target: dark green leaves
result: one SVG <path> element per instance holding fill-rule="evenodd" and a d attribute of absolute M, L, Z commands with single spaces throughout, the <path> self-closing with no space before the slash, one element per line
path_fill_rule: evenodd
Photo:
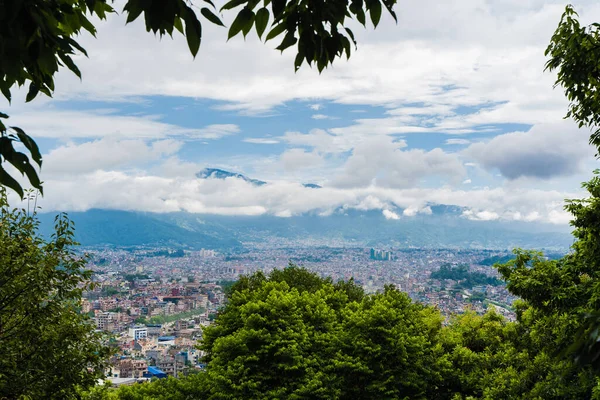
<path fill-rule="evenodd" d="M 268 23 L 269 17 L 269 12 L 267 8 L 260 8 L 256 14 L 255 19 L 255 25 L 257 33 L 257 34 L 261 39 Z"/>
<path fill-rule="evenodd" d="M 274 27 L 268 34 L 265 40 L 266 41 L 267 41 L 274 38 L 286 30 L 285 24 L 281 23 L 280 24 Z"/>
<path fill-rule="evenodd" d="M 218 17 L 209 9 L 205 7 L 204 6 L 201 10 L 202 15 L 211 22 L 217 25 L 224 26 L 224 25 Z"/>
<path fill-rule="evenodd" d="M 10 89 L 15 85 L 22 86 L 29 83 L 29 89 L 26 100 L 31 102 L 40 92 L 50 96 L 54 88 L 54 74 L 58 71 L 60 66 L 65 66 L 80 77 L 81 74 L 70 56 L 78 52 L 86 55 L 85 51 L 73 38 L 83 31 L 95 34 L 96 29 L 87 16 L 94 15 L 102 19 L 112 12 L 112 7 L 102 0 L 58 0 L 54 1 L 24 0 L 17 2 L 2 2 L 0 14 L 0 91 L 4 97 L 10 101 L 11 97 Z"/>
<path fill-rule="evenodd" d="M 188 7 L 183 17 L 185 24 L 185 32 L 188 46 L 194 58 L 197 55 L 200 45 L 202 33 L 201 25 L 199 21 L 196 17 L 192 10 Z"/>
<path fill-rule="evenodd" d="M 23 153 L 16 151 L 13 144 L 20 142 L 30 152 L 31 156 L 36 164 L 41 168 L 42 162 L 42 157 L 36 142 L 21 129 L 15 126 L 10 128 L 14 134 L 9 132 L 3 123 L 0 120 L 0 185 L 5 186 L 15 191 L 22 199 L 24 192 L 20 184 L 7 172 L 2 163 L 6 162 L 10 164 L 23 175 L 25 175 L 33 187 L 43 193 L 43 189 L 37 173 L 27 156 Z M 9 118 L 6 114 L 0 112 L 0 119 Z"/>
<path fill-rule="evenodd" d="M 248 2 L 248 0 L 232 0 L 228 2 L 221 8 L 221 11 L 225 10 L 229 10 L 239 6 Z"/>
<path fill-rule="evenodd" d="M 228 34 L 228 40 L 235 36 L 242 31 L 245 37 L 251 28 L 254 21 L 254 12 L 247 7 L 244 7 L 238 14 L 230 27 Z"/>
<path fill-rule="evenodd" d="M 282 51 L 291 46 L 297 43 L 297 39 L 293 34 L 290 34 L 286 35 L 281 43 L 277 48 L 278 50 Z"/>
<path fill-rule="evenodd" d="M 12 177 L 5 171 L 1 164 L 0 165 L 0 185 L 5 186 L 13 190 L 18 194 L 20 198 L 24 198 L 24 193 L 22 188 L 20 184 Z"/>
<path fill-rule="evenodd" d="M 557 79 L 555 85 L 563 87 L 566 97 L 570 102 L 566 118 L 571 118 L 581 127 L 586 126 L 592 129 L 590 143 L 595 146 L 600 155 L 600 27 L 597 23 L 587 27 L 579 25 L 576 12 L 568 5 L 546 51 L 545 55 L 550 57 L 546 64 L 545 69 L 551 71 L 557 70 Z"/>
<path fill-rule="evenodd" d="M 378 1 L 374 1 L 370 2 L 369 12 L 374 27 L 376 28 L 379 23 L 381 17 L 382 9 L 381 3 L 377 0 Z"/>

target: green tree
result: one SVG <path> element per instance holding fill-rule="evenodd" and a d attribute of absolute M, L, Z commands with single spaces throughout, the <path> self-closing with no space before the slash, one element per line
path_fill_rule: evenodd
<path fill-rule="evenodd" d="M 441 380 L 444 363 L 440 361 L 437 335 L 441 328 L 442 319 L 438 311 L 411 302 L 407 295 L 389 287 L 383 293 L 366 296 L 352 281 L 335 284 L 303 268 L 290 266 L 282 270 L 275 270 L 267 277 L 260 273 L 241 278 L 234 286 L 227 305 L 218 316 L 214 325 L 205 329 L 203 348 L 207 353 L 207 371 L 213 398 L 339 398 L 344 399 L 367 398 L 426 398 Z"/>
<path fill-rule="evenodd" d="M 78 313 L 82 291 L 89 287 L 90 272 L 85 269 L 86 260 L 74 253 L 73 224 L 63 215 L 57 216 L 54 235 L 47 242 L 38 233 L 38 222 L 34 215 L 29 215 L 23 210 L 10 210 L 6 202 L 6 194 L 4 190 L 0 194 L 0 398 L 38 398 L 61 399 L 75 398 L 77 388 L 92 386 L 104 373 L 108 351 L 102 344 L 100 336 L 94 332 L 94 328 L 87 315 Z"/>
<path fill-rule="evenodd" d="M 546 64 L 546 69 L 551 71 L 556 70 L 557 74 L 556 86 L 562 86 L 567 98 L 570 102 L 568 111 L 565 118 L 572 118 L 578 123 L 580 128 L 586 126 L 593 130 L 589 142 L 600 150 L 600 23 L 594 23 L 589 26 L 582 26 L 577 19 L 578 15 L 569 4 L 566 9 L 546 51 L 545 55 L 550 57 Z"/>
<path fill-rule="evenodd" d="M 82 391 L 81 395 L 84 400 L 175 400 L 202 399 L 208 399 L 210 394 L 207 379 L 207 374 L 199 372 L 180 379 L 169 377 L 165 379 L 160 379 L 147 383 L 130 386 L 122 386 L 117 389 L 112 389 L 107 385 L 94 387 L 88 391 Z"/>
<path fill-rule="evenodd" d="M 32 101 L 40 92 L 50 97 L 55 88 L 54 76 L 61 67 L 66 67 L 81 78 L 81 73 L 71 56 L 78 54 L 88 55 L 86 51 L 75 39 L 83 31 L 95 35 L 96 29 L 89 17 L 106 18 L 115 11 L 107 0 L 22 0 L 3 2 L 0 14 L 0 91 L 7 100 L 11 101 L 11 88 L 29 83 L 26 101 Z M 238 11 L 228 31 L 228 39 L 240 34 L 245 37 L 254 28 L 258 36 L 266 41 L 283 36 L 277 48 L 281 51 L 296 45 L 295 70 L 305 61 L 321 71 L 344 54 L 350 58 L 352 45 L 356 46 L 353 33 L 346 25 L 353 18 L 366 27 L 367 14 L 374 27 L 378 25 L 384 8 L 396 19 L 393 7 L 397 0 L 263 0 L 230 0 L 221 7 L 220 12 Z M 211 0 L 202 0 L 201 7 L 185 0 L 148 1 L 144 0 L 127 0 L 123 9 L 129 23 L 143 16 L 146 30 L 160 36 L 178 31 L 186 37 L 190 52 L 195 57 L 198 53 L 202 37 L 202 23 L 194 9 L 198 9 L 203 19 L 217 25 L 225 26 L 215 13 L 216 9 Z M 9 116 L 0 112 L 0 185 L 9 187 L 23 197 L 23 188 L 6 170 L 1 163 L 8 162 L 28 179 L 34 188 L 42 190 L 41 180 L 26 154 L 15 150 L 13 144 L 19 142 L 25 146 L 38 166 L 42 165 L 41 155 L 35 142 L 18 127 L 7 127 L 3 121 Z"/>

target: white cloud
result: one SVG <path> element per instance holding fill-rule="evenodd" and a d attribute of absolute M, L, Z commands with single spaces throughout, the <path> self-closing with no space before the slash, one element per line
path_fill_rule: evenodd
<path fill-rule="evenodd" d="M 489 170 L 499 170 L 502 175 L 509 179 L 516 179 L 522 177 L 531 177 L 545 179 L 557 176 L 567 176 L 580 172 L 585 162 L 593 159 L 594 150 L 588 144 L 589 131 L 583 130 L 578 130 L 574 123 L 569 122 L 536 125 L 527 132 L 514 132 L 496 136 L 487 143 L 474 143 L 465 150 L 464 154 L 476 160 L 485 168 Z"/>
<path fill-rule="evenodd" d="M 231 124 L 215 124 L 200 128 L 189 128 L 161 122 L 159 115 L 141 115 L 132 116 L 115 114 L 114 110 L 70 111 L 49 109 L 45 106 L 32 111 L 18 112 L 11 115 L 11 122 L 13 122 L 34 137 L 53 138 L 63 139 L 68 138 L 101 138 L 110 136 L 120 138 L 143 138 L 150 139 L 163 138 L 168 136 L 185 137 L 200 139 L 218 139 L 239 132 L 239 126 Z"/>
<path fill-rule="evenodd" d="M 463 145 L 470 144 L 471 142 L 470 140 L 466 139 L 447 139 L 446 142 L 447 145 Z"/>
<path fill-rule="evenodd" d="M 415 186 L 421 179 L 433 176 L 443 176 L 454 182 L 466 174 L 461 162 L 456 155 L 446 153 L 439 149 L 434 149 L 428 152 L 420 149 L 402 150 L 407 144 L 403 141 L 394 142 L 392 138 L 386 136 L 370 138 L 363 143 L 356 146 L 340 174 L 333 179 L 333 184 L 338 187 L 363 187 L 373 185 L 401 188 Z"/>
<path fill-rule="evenodd" d="M 322 165 L 324 161 L 320 155 L 314 152 L 307 152 L 303 149 L 296 148 L 288 150 L 281 154 L 280 159 L 282 165 L 285 170 L 292 171 L 296 171 L 300 169 L 313 168 L 318 167 Z"/>
<path fill-rule="evenodd" d="M 240 132 L 239 126 L 232 124 L 212 124 L 200 129 L 195 130 L 195 132 L 189 136 L 191 136 L 194 138 L 211 139 L 219 139 L 223 137 L 232 135 Z"/>
<path fill-rule="evenodd" d="M 279 140 L 274 139 L 270 138 L 247 138 L 242 141 L 249 143 L 258 144 L 278 144 Z"/>
<path fill-rule="evenodd" d="M 466 179 L 461 183 L 466 184 L 471 184 L 472 182 L 472 180 L 470 179 Z"/>
<path fill-rule="evenodd" d="M 182 142 L 169 139 L 156 141 L 149 143 L 141 139 L 125 140 L 120 140 L 110 137 L 80 144 L 68 143 L 52 150 L 43 157 L 44 161 L 42 172 L 44 178 L 58 174 L 82 174 L 101 169 L 112 169 L 124 167 L 134 167 L 146 162 L 159 160 L 160 158 L 174 154 L 181 148 Z"/>
<path fill-rule="evenodd" d="M 430 204 L 449 204 L 467 208 L 466 217 L 479 220 L 515 220 L 515 215 L 521 214 L 520 220 L 565 224 L 570 217 L 563 210 L 564 198 L 577 198 L 582 194 L 547 190 L 504 188 L 471 190 L 467 191 L 447 188 L 417 188 L 395 189 L 374 186 L 358 189 L 345 189 L 326 187 L 317 190 L 305 188 L 299 183 L 278 181 L 262 186 L 255 186 L 239 179 L 198 179 L 190 175 L 183 176 L 151 175 L 137 171 L 124 172 L 97 170 L 93 172 L 72 176 L 55 175 L 47 178 L 45 194 L 40 203 L 45 211 L 62 210 L 86 210 L 92 208 L 108 208 L 160 212 L 183 211 L 232 215 L 255 215 L 259 214 L 292 215 L 312 211 L 325 215 L 338 207 L 381 210 L 403 209 L 405 217 L 431 213 Z"/>
<path fill-rule="evenodd" d="M 467 210 L 463 212 L 463 216 L 464 216 L 472 220 L 485 221 L 490 221 L 499 219 L 499 215 L 495 212 L 486 210 L 480 211 Z"/>
<path fill-rule="evenodd" d="M 383 209 L 382 213 L 386 219 L 391 220 L 396 220 L 400 219 L 400 216 L 396 213 L 387 209 Z"/>

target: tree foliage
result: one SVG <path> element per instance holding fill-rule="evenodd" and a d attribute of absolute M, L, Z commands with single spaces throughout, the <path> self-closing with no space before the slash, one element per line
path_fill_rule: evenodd
<path fill-rule="evenodd" d="M 582 26 L 577 18 L 578 14 L 574 10 L 572 6 L 567 6 L 559 24 L 546 50 L 545 55 L 550 57 L 546 64 L 546 69 L 551 71 L 558 70 L 556 86 L 562 86 L 567 98 L 570 102 L 568 111 L 565 118 L 572 118 L 578 123 L 580 128 L 587 125 L 592 131 L 590 141 L 600 152 L 600 23 L 594 23 L 589 26 Z"/>
<path fill-rule="evenodd" d="M 86 260 L 76 255 L 73 249 L 73 224 L 62 214 L 56 218 L 55 231 L 51 239 L 46 242 L 38 233 L 38 222 L 34 215 L 29 215 L 23 210 L 9 210 L 4 190 L 0 195 L 0 398 L 35 398 L 64 399 L 75 398 L 78 387 L 93 386 L 98 378 L 103 376 L 107 353 L 87 316 L 79 313 L 79 303 L 82 293 L 88 286 L 90 271 L 85 270 Z"/>
<path fill-rule="evenodd" d="M 0 91 L 7 100 L 11 101 L 11 88 L 28 84 L 27 101 L 33 100 L 40 92 L 50 97 L 55 88 L 54 75 L 64 66 L 81 78 L 81 73 L 74 60 L 73 55 L 87 55 L 86 50 L 75 40 L 82 31 L 95 35 L 96 29 L 90 18 L 104 19 L 115 12 L 108 0 L 21 0 L 2 2 L 0 12 Z M 296 45 L 294 67 L 297 71 L 305 60 L 310 65 L 315 64 L 320 72 L 344 53 L 349 58 L 356 43 L 353 33 L 347 25 L 352 18 L 365 26 L 369 17 L 374 27 L 378 25 L 384 8 L 395 19 L 394 6 L 397 0 L 235 0 L 230 0 L 221 7 L 220 12 L 238 12 L 228 31 L 228 39 L 241 34 L 245 37 L 254 28 L 260 38 L 266 32 L 265 41 L 283 37 L 277 49 L 281 51 Z M 202 37 L 202 21 L 224 26 L 212 0 L 202 0 L 202 6 L 183 0 L 150 1 L 144 0 L 127 0 L 123 8 L 127 23 L 143 17 L 146 30 L 160 36 L 178 31 L 185 36 L 190 51 L 194 58 L 198 54 Z M 42 164 L 41 156 L 34 141 L 19 127 L 7 127 L 2 120 L 9 116 L 0 112 L 0 184 L 14 190 L 23 198 L 23 190 L 19 182 L 7 172 L 2 163 L 8 162 L 19 172 L 26 176 L 32 187 L 42 191 L 42 185 L 35 169 L 26 154 L 14 150 L 13 143 L 19 142 L 25 146 L 39 168 Z"/>

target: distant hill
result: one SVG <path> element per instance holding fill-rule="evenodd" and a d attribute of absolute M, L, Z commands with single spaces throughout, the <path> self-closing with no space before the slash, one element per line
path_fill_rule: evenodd
<path fill-rule="evenodd" d="M 196 177 L 203 179 L 207 179 L 211 178 L 216 179 L 237 178 L 253 184 L 259 186 L 265 185 L 267 182 L 255 179 L 249 178 L 242 174 L 215 168 L 206 168 L 196 174 Z"/>
<path fill-rule="evenodd" d="M 216 168 L 206 168 L 196 174 L 196 177 L 202 179 L 217 179 L 236 178 L 241 179 L 247 182 L 257 186 L 262 186 L 268 183 L 268 182 L 256 179 L 250 178 L 242 174 Z M 320 185 L 312 183 L 303 183 L 302 185 L 307 188 L 318 189 L 322 188 Z"/>
<path fill-rule="evenodd" d="M 191 228 L 187 229 L 174 223 L 157 218 L 158 214 L 111 210 L 103 210 L 94 209 L 84 212 L 73 212 L 68 215 L 76 223 L 75 237 L 83 246 L 138 246 L 143 245 L 173 247 L 220 249 L 233 249 L 242 247 L 240 242 L 233 238 L 227 233 L 214 229 L 205 232 L 201 230 Z M 40 214 L 42 234 L 49 235 L 52 231 L 54 214 L 50 213 Z"/>
<path fill-rule="evenodd" d="M 264 246 L 268 243 L 274 246 L 358 246 L 382 248 L 467 248 L 508 250 L 516 247 L 564 251 L 572 244 L 572 237 L 566 229 L 549 225 L 512 222 L 488 221 L 472 221 L 460 216 L 453 207 L 439 207 L 430 215 L 420 215 L 393 220 L 386 219 L 379 210 L 363 211 L 351 209 L 341 209 L 328 216 L 321 216 L 311 213 L 285 218 L 270 215 L 252 216 L 228 216 L 196 214 L 182 212 L 161 214 L 97 209 L 69 214 L 76 224 L 76 238 L 85 246 L 111 245 L 116 246 L 162 246 L 174 248 L 233 250 L 243 247 L 243 243 Z M 41 214 L 43 230 L 49 234 L 54 214 Z"/>

